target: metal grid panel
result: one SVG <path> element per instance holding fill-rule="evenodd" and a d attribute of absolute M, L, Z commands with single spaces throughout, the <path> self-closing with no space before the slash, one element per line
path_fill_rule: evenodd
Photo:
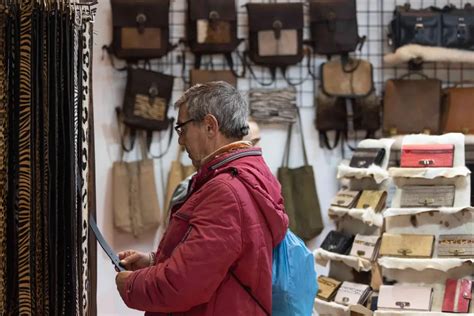
<path fill-rule="evenodd" d="M 357 11 L 359 30 L 359 35 L 366 35 L 366 41 L 361 51 L 354 52 L 354 56 L 369 60 L 374 68 L 374 80 L 377 93 L 382 93 L 384 83 L 387 79 L 399 77 L 408 72 L 408 65 L 402 65 L 395 67 L 388 67 L 383 65 L 383 55 L 391 52 L 387 42 L 388 26 L 391 20 L 395 6 L 409 2 L 413 8 L 425 8 L 433 5 L 441 7 L 447 4 L 453 4 L 460 8 L 467 2 L 462 0 L 448 1 L 437 0 L 427 1 L 381 0 L 357 0 Z M 193 54 L 181 44 L 165 57 L 151 62 L 152 69 L 176 76 L 173 96 L 173 100 L 177 99 L 188 86 L 182 79 L 182 57 L 184 51 L 186 63 L 186 72 L 184 76 L 187 82 L 189 69 L 193 67 L 194 59 Z M 474 66 L 460 63 L 424 63 L 423 72 L 430 77 L 435 77 L 443 81 L 443 85 L 446 86 L 466 80 L 474 80 Z M 319 84 L 319 66 L 326 60 L 326 56 L 314 55 L 312 62 L 312 71 L 318 76 L 315 80 L 310 77 L 300 85 L 296 86 L 297 92 L 297 104 L 301 107 L 314 107 L 314 100 L 315 89 Z M 170 40 L 174 44 L 185 37 L 185 31 L 187 0 L 171 0 L 170 27 Z M 246 40 L 237 49 L 241 53 L 246 49 L 248 32 L 247 15 L 245 4 L 251 2 L 255 3 L 290 2 L 301 2 L 301 0 L 237 0 L 238 10 L 238 37 Z M 308 75 L 306 55 L 301 63 L 288 68 L 287 77 L 293 82 L 300 81 Z M 229 69 L 223 57 L 219 55 L 203 56 L 201 69 Z M 247 71 L 246 78 L 238 78 L 238 88 L 245 93 L 251 88 L 262 87 L 259 83 L 254 80 Z M 265 67 L 252 66 L 259 81 L 267 81 L 271 78 L 269 71 Z M 289 85 L 278 71 L 276 81 L 268 88 L 280 88 Z M 304 39 L 310 39 L 308 5 L 305 5 L 305 20 Z M 239 72 L 242 64 L 234 54 L 234 62 Z"/>

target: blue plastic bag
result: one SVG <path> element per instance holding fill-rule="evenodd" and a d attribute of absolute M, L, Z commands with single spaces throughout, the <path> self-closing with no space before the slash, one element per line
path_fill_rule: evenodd
<path fill-rule="evenodd" d="M 316 272 L 314 266 L 314 257 L 302 240 L 289 230 L 288 230 L 283 240 L 278 246 L 273 249 L 272 278 L 272 316 L 312 316 L 314 302 L 318 288 Z"/>

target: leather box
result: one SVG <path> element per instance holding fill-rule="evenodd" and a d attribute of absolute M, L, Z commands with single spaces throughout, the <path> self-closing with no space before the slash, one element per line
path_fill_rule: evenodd
<path fill-rule="evenodd" d="M 331 206 L 336 206 L 346 208 L 353 208 L 356 204 L 361 192 L 359 191 L 358 191 L 340 190 L 334 198 L 331 203 Z"/>
<path fill-rule="evenodd" d="M 364 304 L 371 292 L 370 286 L 363 284 L 355 283 L 347 281 L 344 281 L 337 292 L 334 301 L 341 304 L 346 305 Z"/>
<path fill-rule="evenodd" d="M 372 261 L 377 255 L 377 250 L 376 252 L 379 236 L 365 235 L 357 234 L 355 238 L 351 248 L 350 255 L 367 259 Z"/>
<path fill-rule="evenodd" d="M 467 279 L 447 279 L 446 282 L 445 290 L 442 308 L 442 312 L 463 313 L 469 313 L 469 306 L 472 299 L 472 281 Z"/>
<path fill-rule="evenodd" d="M 439 257 L 474 257 L 474 235 L 466 234 L 462 234 L 460 235 L 440 235 L 438 239 L 438 245 L 437 249 Z"/>
<path fill-rule="evenodd" d="M 378 300 L 378 309 L 398 310 L 431 311 L 432 295 L 432 288 L 419 286 L 407 286 L 397 285 L 393 286 L 387 285 L 382 285 L 380 288 Z"/>
<path fill-rule="evenodd" d="M 474 134 L 474 120 L 472 119 L 474 116 L 474 87 L 455 87 L 451 88 L 445 89 L 445 103 L 444 105 L 445 109 L 443 117 L 443 133 L 454 132 L 461 132 L 467 134 Z"/>
<path fill-rule="evenodd" d="M 403 234 L 399 235 L 395 234 L 383 233 L 382 240 L 379 252 L 381 256 L 407 257 L 414 258 L 431 258 L 433 249 L 434 235 L 425 235 Z"/>
<path fill-rule="evenodd" d="M 318 279 L 318 290 L 317 297 L 323 300 L 327 301 L 331 301 L 334 296 L 335 295 L 337 290 L 340 286 L 343 283 L 339 281 L 325 276 L 319 276 Z"/>
<path fill-rule="evenodd" d="M 353 240 L 354 240 L 354 236 L 346 234 L 341 232 L 335 231 L 330 231 L 326 237 L 321 245 L 321 248 L 329 251 L 341 254 L 347 254 L 350 250 Z"/>
<path fill-rule="evenodd" d="M 375 212 L 379 212 L 382 211 L 385 206 L 386 199 L 387 197 L 387 192 L 385 191 L 373 190 L 363 190 L 356 206 L 356 208 L 360 208 L 363 209 L 371 207 Z"/>
<path fill-rule="evenodd" d="M 454 205 L 455 191 L 455 186 L 451 185 L 435 186 L 421 186 L 416 185 L 412 186 L 404 186 L 402 190 L 400 207 L 451 207 Z"/>
<path fill-rule="evenodd" d="M 437 79 L 411 80 L 399 79 L 391 79 L 386 82 L 385 89 L 383 117 L 383 129 L 386 134 L 399 134 L 420 133 L 428 129 L 431 134 L 437 134 L 440 129 L 441 91 L 441 81 Z"/>
<path fill-rule="evenodd" d="M 414 144 L 412 145 L 404 145 L 402 146 L 400 167 L 414 168 L 435 167 L 453 167 L 454 151 L 454 144 Z"/>
<path fill-rule="evenodd" d="M 385 148 L 356 148 L 350 161 L 350 167 L 359 168 L 368 168 L 372 163 L 379 166 L 382 164 L 385 154 Z"/>

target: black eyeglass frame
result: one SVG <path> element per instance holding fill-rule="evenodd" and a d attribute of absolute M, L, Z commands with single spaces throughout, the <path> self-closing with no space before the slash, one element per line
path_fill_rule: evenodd
<path fill-rule="evenodd" d="M 174 129 L 178 135 L 181 135 L 183 132 L 182 128 L 187 124 L 191 122 L 195 121 L 195 119 L 191 119 L 193 118 L 186 120 L 185 122 L 179 123 L 175 125 Z"/>

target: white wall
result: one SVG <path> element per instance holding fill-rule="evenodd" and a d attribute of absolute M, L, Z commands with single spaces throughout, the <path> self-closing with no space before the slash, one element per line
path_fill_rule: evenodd
<path fill-rule="evenodd" d="M 111 185 L 112 178 L 111 169 L 113 161 L 119 160 L 119 140 L 114 108 L 121 105 L 125 85 L 126 73 L 116 71 L 111 67 L 108 57 L 102 53 L 102 45 L 111 43 L 112 27 L 110 4 L 107 0 L 99 1 L 94 31 L 93 97 L 95 118 L 97 221 L 104 235 L 116 251 L 128 249 L 135 249 L 148 252 L 155 249 L 158 242 L 158 233 L 152 231 L 137 240 L 130 235 L 122 233 L 114 229 L 113 224 Z M 317 188 L 326 228 L 320 236 L 309 244 L 313 247 L 321 242 L 321 238 L 326 235 L 330 224 L 327 215 L 327 210 L 331 198 L 337 190 L 336 167 L 340 160 L 340 151 L 327 151 L 320 148 L 318 142 L 318 136 L 313 124 L 314 114 L 314 109 L 310 107 L 301 108 L 306 147 L 309 161 L 314 167 Z M 98 247 L 98 280 L 97 291 L 98 315 L 142 315 L 142 312 L 134 311 L 127 308 L 122 301 L 116 290 L 114 278 L 116 274 L 107 256 Z M 260 144 L 265 159 L 273 172 L 280 166 L 286 137 L 286 129 L 278 126 L 265 127 L 261 125 L 262 139 Z M 175 158 L 177 139 L 175 136 L 169 153 L 161 161 L 155 160 L 156 178 L 159 194 L 160 202 L 163 202 L 160 162 L 165 170 L 165 180 L 171 160 Z M 291 166 L 298 166 L 303 163 L 298 131 L 294 136 L 291 153 Z M 160 144 L 164 147 L 166 143 L 166 137 L 162 137 L 161 144 L 157 136 L 152 150 L 157 153 Z M 177 99 L 182 85 L 181 81 L 178 77 L 175 81 L 175 88 L 178 87 L 173 96 L 173 101 Z M 173 5 L 183 7 L 186 0 L 174 0 Z M 239 79 L 239 86 L 249 86 L 248 82 Z M 179 76 L 179 68 L 172 68 L 174 75 Z M 174 109 L 170 109 L 170 116 L 176 116 Z M 129 155 L 125 159 L 134 159 L 136 155 Z M 305 104 L 312 104 L 312 100 L 305 100 Z"/>

